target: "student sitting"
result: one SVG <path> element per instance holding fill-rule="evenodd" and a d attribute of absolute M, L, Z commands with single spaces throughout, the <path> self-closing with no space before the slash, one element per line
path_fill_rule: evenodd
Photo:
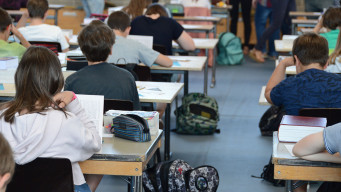
<path fill-rule="evenodd" d="M 44 24 L 44 21 L 47 15 L 48 8 L 48 4 L 47 0 L 29 0 L 27 4 L 28 13 L 31 21 L 30 25 L 25 27 L 28 17 L 26 14 L 23 15 L 18 24 L 18 29 L 28 41 L 38 41 L 55 42 L 59 42 L 61 46 L 62 51 L 66 53 L 69 49 L 69 45 L 67 41 L 60 28 L 60 27 L 52 25 Z"/>
<path fill-rule="evenodd" d="M 314 32 L 318 34 L 319 34 L 327 39 L 329 48 L 329 53 L 331 54 L 334 50 L 337 43 L 337 41 L 339 33 L 339 26 L 341 23 L 341 9 L 339 8 L 335 8 L 331 7 L 324 13 L 316 26 L 315 25 Z M 326 28 L 327 32 L 323 33 L 319 33 L 322 28 L 322 27 Z"/>
<path fill-rule="evenodd" d="M 268 102 L 277 106 L 283 106 L 287 115 L 298 115 L 301 108 L 341 108 L 341 78 L 339 75 L 333 74 L 323 71 L 328 66 L 328 43 L 325 38 L 313 33 L 309 33 L 298 37 L 294 42 L 292 51 L 293 57 L 282 60 L 274 71 L 266 87 L 265 96 Z M 285 68 L 296 64 L 297 75 L 285 79 Z"/>
<path fill-rule="evenodd" d="M 26 48 L 30 46 L 30 45 L 23 36 L 16 28 L 12 23 L 12 20 L 9 15 L 4 9 L 0 8 L 0 57 L 16 56 L 20 59 L 26 50 Z M 8 39 L 10 35 L 10 31 L 11 32 L 21 41 L 24 46 L 21 45 L 15 42 L 14 43 L 10 43 L 9 44 Z"/>
<path fill-rule="evenodd" d="M 194 51 L 195 47 L 194 43 L 191 37 L 185 32 L 183 27 L 177 22 L 173 19 L 168 17 L 167 11 L 161 5 L 153 3 L 149 6 L 144 16 L 137 17 L 132 21 L 130 34 L 135 35 L 142 35 L 153 36 L 153 44 L 163 45 L 166 49 L 166 55 L 172 55 L 172 41 L 174 40 L 185 50 L 190 51 Z"/>
<path fill-rule="evenodd" d="M 108 62 L 117 64 L 119 60 L 123 60 L 127 63 L 134 63 L 138 64 L 141 62 L 146 65 L 150 67 L 154 63 L 167 67 L 172 67 L 172 60 L 166 56 L 150 48 L 149 48 L 137 41 L 129 39 L 127 37 L 131 28 L 130 25 L 130 21 L 129 17 L 125 12 L 121 11 L 117 11 L 110 14 L 108 21 L 108 24 L 115 34 L 116 37 L 112 55 L 109 55 Z"/>
<path fill-rule="evenodd" d="M 61 92 L 64 84 L 64 80 L 58 57 L 50 50 L 44 47 L 31 46 L 24 54 L 15 73 L 15 80 L 16 94 L 13 100 L 0 105 L 0 131 L 9 142 L 14 152 L 15 162 L 18 164 L 25 164 L 34 160 L 39 157 L 58 157 L 70 159 L 72 164 L 73 178 L 76 191 L 90 191 L 86 183 L 78 162 L 83 161 L 89 158 L 101 148 L 101 139 L 98 133 L 95 123 L 91 121 L 73 92 L 67 91 Z M 78 190 L 86 188 L 88 190 Z"/>
<path fill-rule="evenodd" d="M 88 61 L 88 66 L 83 68 L 70 76 L 66 79 L 65 90 L 71 90 L 78 94 L 103 95 L 105 99 L 112 99 L 129 100 L 133 102 L 134 110 L 140 110 L 140 104 L 136 86 L 134 78 L 131 73 L 126 70 L 105 62 L 111 53 L 115 38 L 113 31 L 109 27 L 99 20 L 91 22 L 89 25 L 82 29 L 78 37 L 78 41 L 80 48 Z"/>
<path fill-rule="evenodd" d="M 12 176 L 13 176 L 15 167 L 15 164 L 12 151 L 10 146 L 6 139 L 5 139 L 1 133 L 0 134 L 0 153 L 1 151 L 0 160 L 0 192 L 5 192 L 6 190 L 7 185 L 10 181 Z"/>

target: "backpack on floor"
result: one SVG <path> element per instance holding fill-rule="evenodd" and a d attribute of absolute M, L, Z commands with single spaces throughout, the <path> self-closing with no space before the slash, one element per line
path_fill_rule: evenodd
<path fill-rule="evenodd" d="M 274 131 L 277 131 L 283 116 L 285 115 L 285 111 L 283 107 L 271 106 L 263 115 L 260 120 L 259 125 L 259 126 L 261 133 L 262 136 L 272 136 Z"/>
<path fill-rule="evenodd" d="M 184 175 L 186 171 L 193 168 L 186 162 L 182 160 L 177 159 L 177 160 L 159 163 L 153 167 L 148 169 L 143 172 L 142 178 L 143 182 L 143 186 L 146 192 L 186 192 L 186 188 L 185 179 Z"/>
<path fill-rule="evenodd" d="M 177 159 L 177 160 L 159 163 L 151 168 L 144 171 L 142 177 L 144 190 L 147 192 L 185 192 L 189 191 L 194 192 L 214 192 L 217 190 L 219 183 L 219 176 L 217 171 L 214 167 L 210 166 L 201 166 L 193 169 L 189 164 L 182 160 Z"/>
<path fill-rule="evenodd" d="M 241 40 L 232 33 L 228 32 L 224 32 L 219 35 L 218 48 L 218 55 L 216 59 L 216 63 L 223 65 L 232 65 L 241 64 L 243 60 L 244 56 L 243 54 Z"/>
<path fill-rule="evenodd" d="M 271 155 L 269 163 L 264 166 L 263 171 L 260 177 L 255 176 L 251 175 L 253 176 L 251 177 L 260 178 L 271 183 L 275 186 L 277 187 L 281 187 L 285 186 L 285 180 L 282 180 L 274 179 L 274 164 L 272 162 L 272 157 Z"/>
<path fill-rule="evenodd" d="M 219 120 L 218 105 L 215 99 L 211 97 L 205 95 L 201 93 L 191 93 L 185 96 L 184 96 L 182 100 L 182 105 L 174 112 L 177 116 L 177 124 L 176 133 L 184 134 L 201 135 L 205 135 L 212 134 L 220 131 L 217 129 L 217 124 Z"/>

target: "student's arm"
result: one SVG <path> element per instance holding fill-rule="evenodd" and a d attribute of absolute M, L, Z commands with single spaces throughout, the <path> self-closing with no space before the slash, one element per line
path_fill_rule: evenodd
<path fill-rule="evenodd" d="M 322 16 L 320 20 L 319 18 L 319 21 L 314 28 L 314 33 L 319 34 L 319 33 L 323 26 L 323 21 Z"/>
<path fill-rule="evenodd" d="M 275 69 L 270 78 L 267 84 L 265 91 L 265 96 L 267 100 L 270 104 L 273 104 L 272 100 L 271 102 L 270 94 L 273 88 L 277 85 L 283 80 L 285 79 L 285 73 L 286 67 L 288 67 L 294 65 L 294 61 L 292 57 L 288 58 L 286 58 L 281 61 Z"/>
<path fill-rule="evenodd" d="M 29 17 L 29 13 L 28 15 L 27 9 L 21 17 L 19 21 L 18 22 L 16 27 L 18 28 L 25 27 L 28 19 Z"/>
<path fill-rule="evenodd" d="M 295 156 L 308 160 L 313 161 L 320 161 L 337 163 L 341 163 L 341 159 L 338 153 L 333 155 L 328 153 L 325 148 L 324 140 L 323 136 L 323 132 L 319 132 L 319 133 L 312 134 L 305 137 L 297 143 L 295 145 L 293 149 L 293 152 Z"/>
<path fill-rule="evenodd" d="M 181 47 L 182 48 L 187 51 L 194 51 L 195 49 L 195 45 L 193 40 L 184 30 L 176 41 Z"/>
<path fill-rule="evenodd" d="M 159 54 L 155 61 L 155 63 L 161 65 L 159 66 L 170 67 L 173 65 L 173 61 L 168 57 L 162 54 Z"/>
<path fill-rule="evenodd" d="M 63 49 L 62 52 L 65 53 L 69 51 L 69 48 L 65 49 Z"/>
<path fill-rule="evenodd" d="M 11 31 L 20 41 L 22 45 L 26 48 L 30 47 L 31 45 L 24 37 L 16 28 L 12 23 L 11 27 Z"/>

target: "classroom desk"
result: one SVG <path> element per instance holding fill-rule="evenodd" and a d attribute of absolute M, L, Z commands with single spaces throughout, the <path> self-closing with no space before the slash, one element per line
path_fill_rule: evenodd
<path fill-rule="evenodd" d="M 318 20 L 301 19 L 292 19 L 292 34 L 296 34 L 297 30 L 297 27 L 300 26 L 309 27 L 314 28 L 315 26 L 318 22 Z"/>
<path fill-rule="evenodd" d="M 275 49 L 277 52 L 288 53 L 292 51 L 293 43 L 294 40 L 290 39 L 285 39 L 283 40 L 275 40 Z"/>
<path fill-rule="evenodd" d="M 55 11 L 55 12 L 54 16 L 49 16 L 46 18 L 50 19 L 54 19 L 54 23 L 57 27 L 58 25 L 58 11 L 66 6 L 63 5 L 51 4 L 49 5 L 49 9 L 51 9 Z"/>
<path fill-rule="evenodd" d="M 320 12 L 312 12 L 296 11 L 290 11 L 289 14 L 290 17 L 318 17 L 322 15 L 322 13 Z"/>
<path fill-rule="evenodd" d="M 136 142 L 116 137 L 107 138 L 103 138 L 102 149 L 87 160 L 79 163 L 83 173 L 88 174 L 117 175 L 126 176 L 132 176 L 131 191 L 136 192 L 142 192 L 142 173 L 146 167 L 147 164 L 153 156 L 157 149 L 161 147 L 162 130 L 159 130 L 158 134 L 154 136 L 151 136 L 151 141 L 147 142 Z"/>
<path fill-rule="evenodd" d="M 165 160 L 169 160 L 171 155 L 170 150 L 170 128 L 171 108 L 171 104 L 182 88 L 183 88 L 184 84 L 182 83 L 157 82 L 137 81 L 136 81 L 136 83 L 139 95 L 140 102 L 148 102 L 153 103 L 151 102 L 162 103 L 167 103 L 167 105 L 165 113 L 165 127 L 164 125 L 165 143 L 164 158 Z"/>
<path fill-rule="evenodd" d="M 266 86 L 262 86 L 262 87 L 259 99 L 259 105 L 270 105 L 270 102 L 269 104 L 265 97 L 265 92 Z"/>
<path fill-rule="evenodd" d="M 216 32 L 217 24 L 223 19 L 219 17 L 209 16 L 178 16 L 174 16 L 173 19 L 175 19 L 177 21 L 191 21 L 208 22 L 212 22 L 213 24 L 213 30 L 214 38 L 216 38 Z"/>
<path fill-rule="evenodd" d="M 20 16 L 24 14 L 25 12 L 24 11 L 16 10 L 6 10 L 9 15 L 12 16 L 18 16 L 19 15 Z"/>
<path fill-rule="evenodd" d="M 324 162 L 317 162 L 304 160 L 297 157 L 292 156 L 284 145 L 293 145 L 295 144 L 283 143 L 278 141 L 277 131 L 273 133 L 273 146 L 272 161 L 274 165 L 274 178 L 277 179 L 287 180 L 286 191 L 292 191 L 291 186 L 291 180 L 318 181 L 332 181 L 341 182 L 341 164 L 330 163 Z"/>
<path fill-rule="evenodd" d="M 230 11 L 228 11 L 232 9 L 232 5 L 227 5 L 226 7 L 222 7 L 212 6 L 211 9 L 211 14 L 212 16 L 216 15 L 214 16 L 222 15 L 226 15 L 226 32 L 229 32 L 230 22 Z"/>
<path fill-rule="evenodd" d="M 177 61 L 179 65 L 174 65 L 173 63 L 173 66 L 169 68 L 160 66 L 158 65 L 152 65 L 151 68 L 151 73 L 168 73 L 175 74 L 179 73 L 184 74 L 184 95 L 187 95 L 188 93 L 189 82 L 188 81 L 188 72 L 191 71 L 202 71 L 205 64 L 207 60 L 207 56 L 170 56 L 168 57 L 174 61 L 172 62 Z"/>
<path fill-rule="evenodd" d="M 216 65 L 215 61 L 216 53 L 216 46 L 218 42 L 218 39 L 209 39 L 193 38 L 193 39 L 195 46 L 196 49 L 205 49 L 205 53 L 207 57 L 208 55 L 208 50 L 213 48 L 214 52 L 213 62 L 212 71 L 211 88 L 215 87 L 216 79 L 215 80 L 216 70 Z M 208 61 L 206 61 L 204 72 L 204 93 L 207 94 L 208 73 Z M 180 47 L 178 44 L 173 41 L 172 45 L 173 47 L 179 49 Z"/>
<path fill-rule="evenodd" d="M 174 100 L 177 95 L 184 85 L 183 83 L 158 82 L 136 81 L 137 88 L 139 96 L 140 102 L 157 103 L 166 103 L 167 105 L 165 113 L 165 124 L 164 128 L 165 136 L 165 160 L 168 160 L 170 157 L 170 128 L 171 108 L 171 104 Z M 4 85 L 4 90 L 0 90 L 0 100 L 8 100 L 12 99 L 15 95 L 15 87 L 14 82 L 7 82 L 2 84 Z M 69 75 L 75 71 L 65 71 L 63 73 L 65 79 Z M 1 79 L 0 83 L 2 83 Z"/>
<path fill-rule="evenodd" d="M 183 27 L 185 31 L 192 32 L 205 32 L 206 34 L 206 38 L 209 38 L 209 33 L 212 32 L 213 32 L 214 26 L 215 25 L 198 25 L 186 24 L 182 24 L 182 28 Z"/>

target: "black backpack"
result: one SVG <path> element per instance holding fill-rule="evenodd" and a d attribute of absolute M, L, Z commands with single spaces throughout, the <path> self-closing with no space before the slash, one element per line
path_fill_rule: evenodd
<path fill-rule="evenodd" d="M 177 160 L 159 163 L 143 172 L 142 178 L 144 190 L 147 192 L 184 192 L 188 191 L 201 192 L 214 192 L 217 190 L 219 183 L 219 178 L 217 170 L 213 167 L 209 166 L 201 166 L 194 169 L 186 162 L 182 160 L 177 159 Z"/>
<path fill-rule="evenodd" d="M 271 183 L 275 186 L 280 187 L 286 186 L 285 185 L 285 180 L 282 180 L 274 179 L 274 164 L 272 162 L 272 157 L 271 155 L 269 163 L 264 166 L 263 171 L 260 177 L 254 176 L 252 174 L 252 177 L 258 178 L 262 178 L 262 179 Z"/>
<path fill-rule="evenodd" d="M 259 126 L 261 133 L 262 136 L 272 136 L 274 131 L 277 131 L 283 116 L 285 115 L 285 112 L 283 107 L 274 106 L 273 104 L 265 113 L 264 113 L 260 120 L 259 125 Z"/>

